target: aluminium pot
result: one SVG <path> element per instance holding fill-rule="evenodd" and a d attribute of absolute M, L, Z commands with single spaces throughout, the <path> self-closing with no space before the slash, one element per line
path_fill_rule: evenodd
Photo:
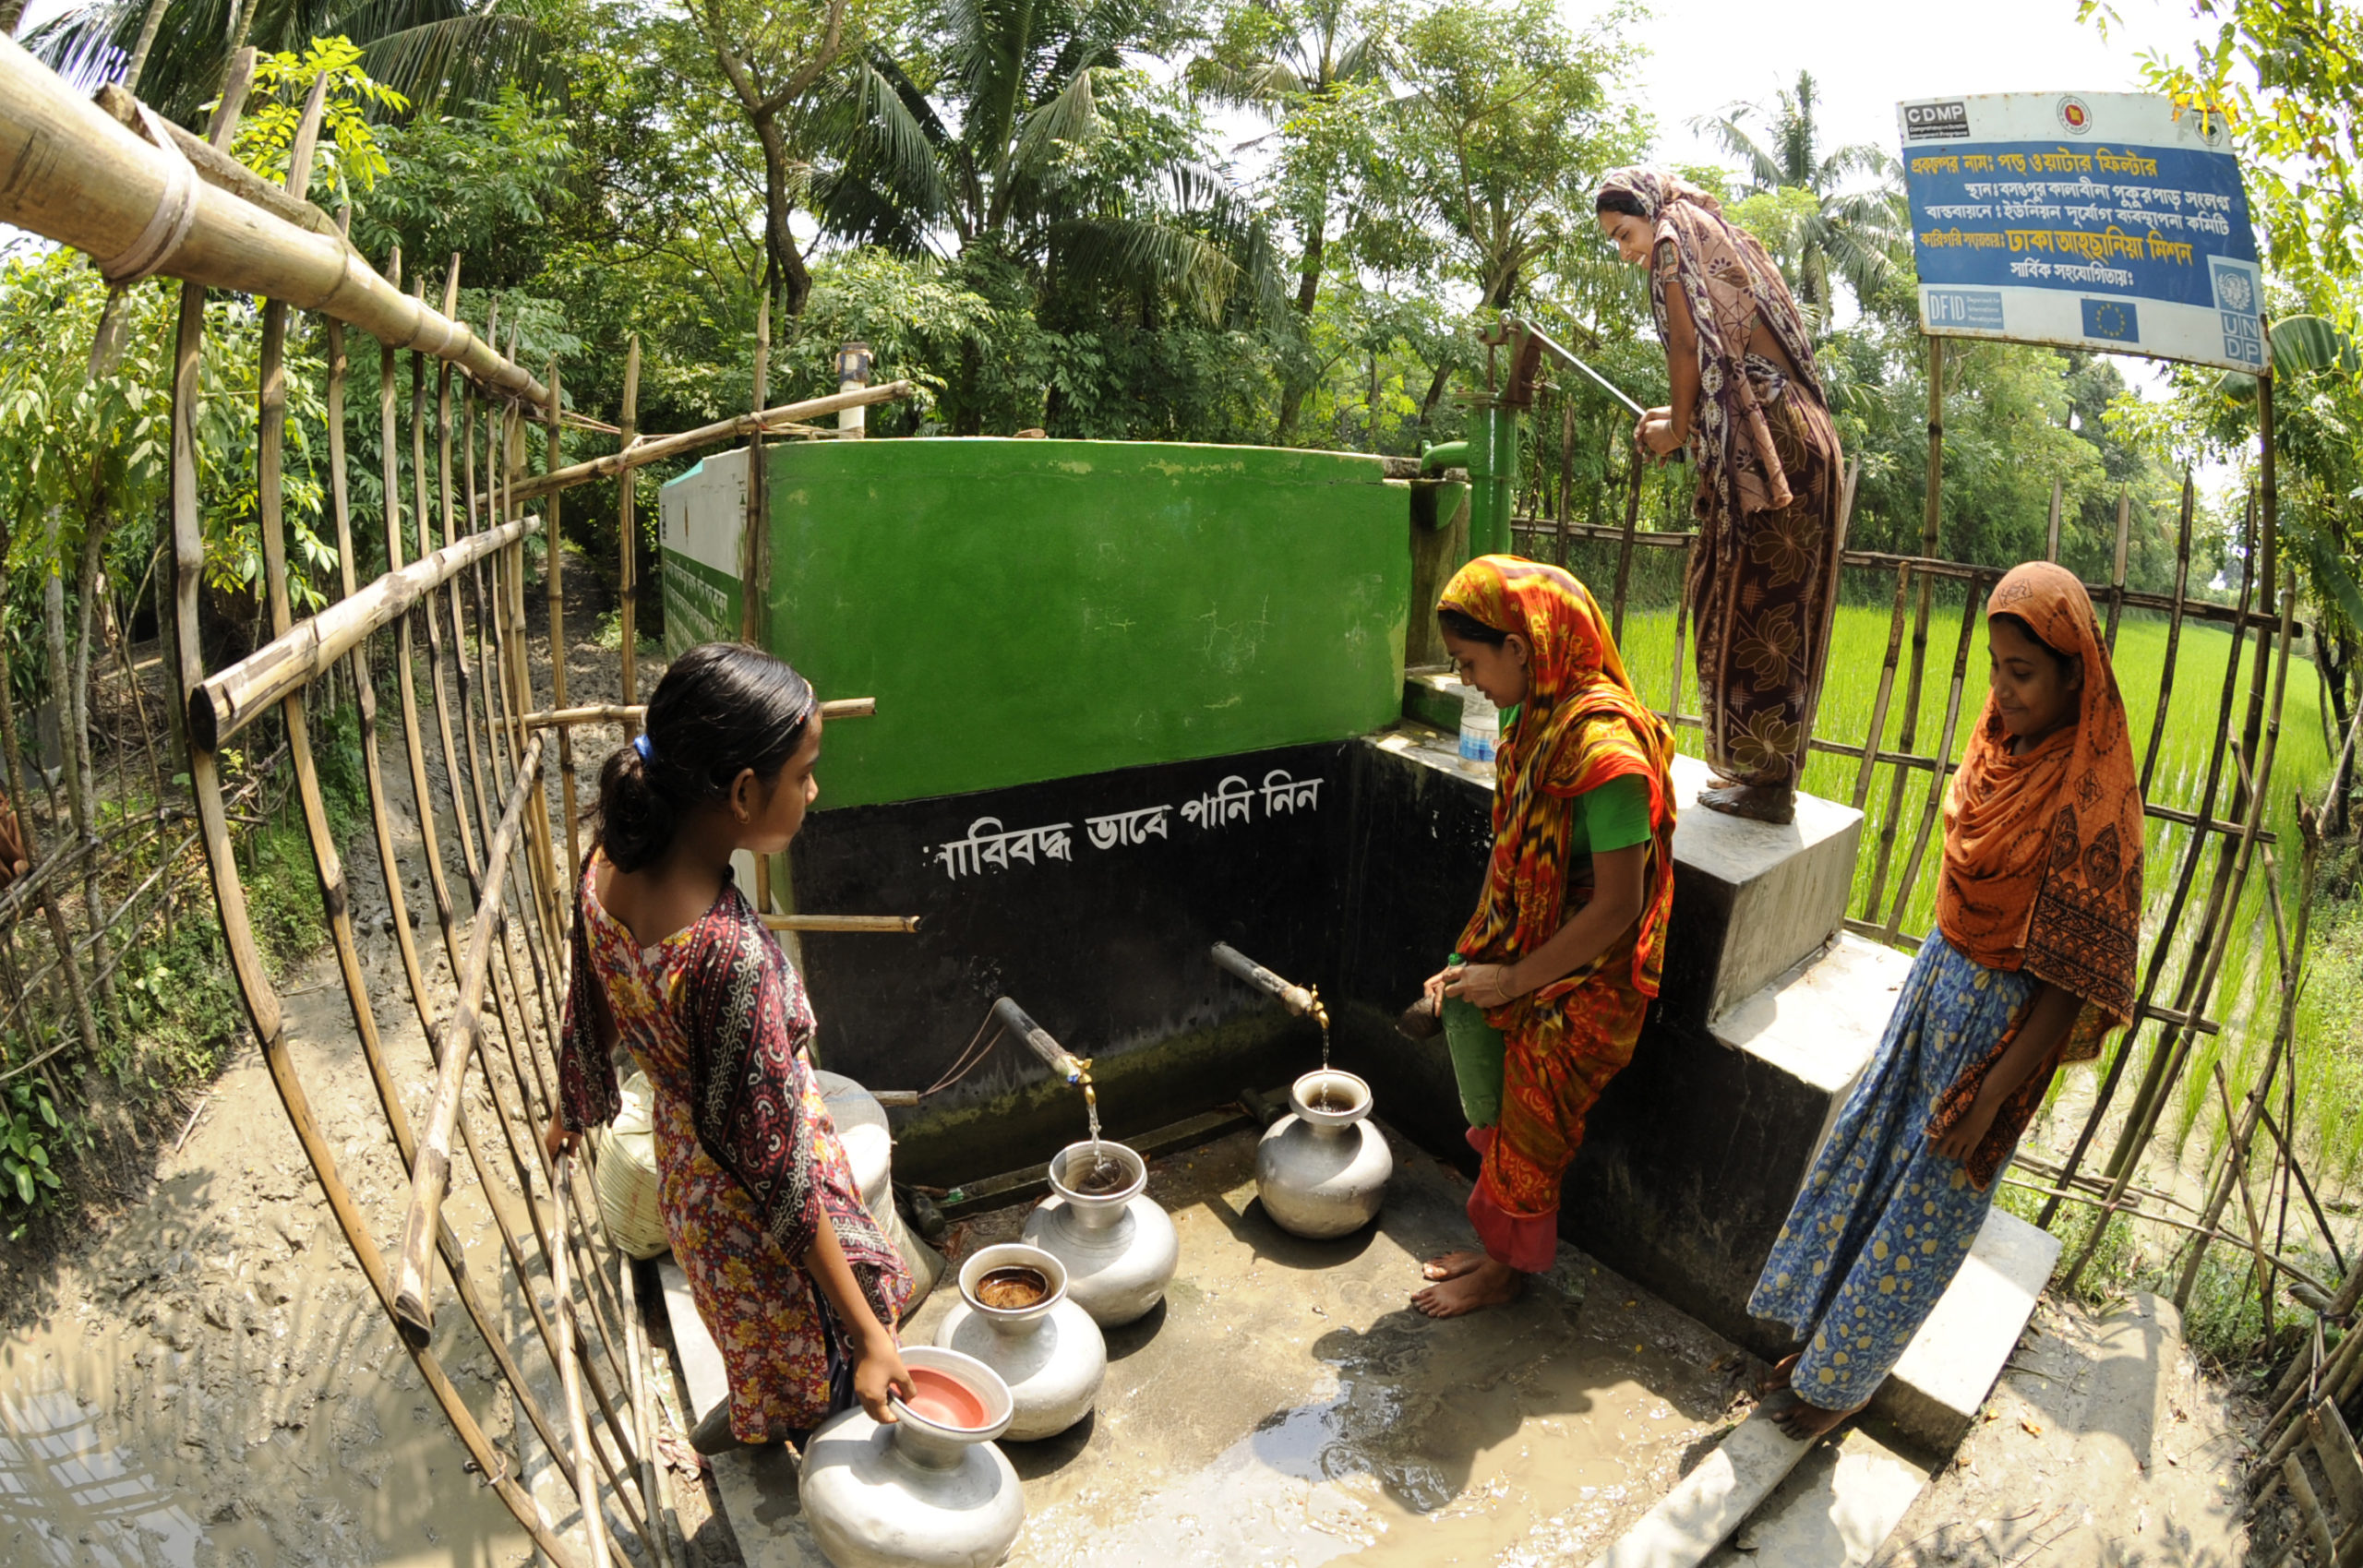
<path fill-rule="evenodd" d="M 1052 1254 L 1067 1270 L 1067 1295 L 1103 1329 L 1127 1324 L 1146 1314 L 1161 1299 L 1179 1264 L 1179 1239 L 1170 1215 L 1145 1193 L 1146 1168 L 1140 1154 L 1119 1143 L 1086 1141 L 1070 1145 L 1049 1162 L 1049 1181 L 1054 1192 L 1026 1219 L 1022 1239 Z M 1096 1157 L 1122 1165 L 1126 1179 L 1104 1193 L 1082 1193 L 1068 1183 L 1091 1168 Z"/>
<path fill-rule="evenodd" d="M 907 1347 L 902 1352 L 905 1366 L 921 1384 L 923 1403 L 935 1378 L 947 1382 L 957 1413 L 941 1402 L 927 1415 L 896 1397 L 894 1425 L 881 1425 L 858 1406 L 824 1421 L 806 1443 L 799 1478 L 800 1506 L 817 1544 L 834 1568 L 991 1568 L 1006 1555 L 1024 1523 L 1025 1506 L 1018 1476 L 992 1440 L 1006 1432 L 1014 1406 L 1008 1388 L 998 1375 L 976 1359 L 933 1347 Z M 954 1413 L 970 1418 L 954 1425 Z"/>
<path fill-rule="evenodd" d="M 1325 1239 L 1345 1236 L 1369 1224 L 1379 1213 L 1395 1162 L 1385 1135 L 1369 1119 L 1373 1098 L 1367 1083 L 1353 1074 L 1325 1069 L 1301 1076 L 1290 1088 L 1291 1114 L 1273 1123 L 1258 1143 L 1255 1165 L 1259 1193 L 1267 1215 L 1283 1229 L 1306 1239 Z"/>
<path fill-rule="evenodd" d="M 962 1265 L 958 1282 L 962 1301 L 951 1309 L 935 1334 L 936 1346 L 971 1355 L 999 1374 L 1010 1389 L 1014 1407 L 1005 1436 L 1010 1441 L 1038 1441 L 1065 1430 L 1089 1414 L 1107 1371 L 1106 1344 L 1097 1323 L 1068 1296 L 1066 1266 L 1045 1250 L 1021 1242 L 984 1247 Z M 990 1275 L 1008 1269 L 1033 1269 L 1048 1285 L 1040 1300 L 1023 1307 L 993 1307 L 979 1299 L 979 1284 Z"/>

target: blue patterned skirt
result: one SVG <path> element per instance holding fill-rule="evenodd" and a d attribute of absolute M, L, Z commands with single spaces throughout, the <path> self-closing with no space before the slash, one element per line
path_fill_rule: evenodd
<path fill-rule="evenodd" d="M 2039 983 L 2031 976 L 1983 967 L 1932 931 L 1916 956 L 1874 1059 L 1853 1088 L 1816 1159 L 1751 1296 L 1750 1313 L 1783 1323 L 1806 1344 L 1792 1384 L 1812 1405 L 1847 1410 L 1866 1402 L 1901 1356 L 1963 1262 L 1992 1204 L 1992 1192 L 1975 1189 L 1963 1164 L 1940 1155 L 1925 1131 L 1939 1099 L 1966 1070 L 1988 1053 L 2030 1003 Z"/>

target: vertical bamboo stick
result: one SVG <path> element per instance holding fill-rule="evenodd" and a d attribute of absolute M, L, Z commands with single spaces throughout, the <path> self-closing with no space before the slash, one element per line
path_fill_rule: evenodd
<path fill-rule="evenodd" d="M 1691 561 L 1698 546 L 1696 533 L 1682 547 L 1678 565 L 1679 581 L 1684 585 L 1678 592 L 1673 629 L 1672 666 L 1666 717 L 1670 725 L 1677 724 L 1681 712 L 1681 691 L 1684 675 L 1685 627 L 1691 616 L 1689 584 Z"/>
<path fill-rule="evenodd" d="M 1943 339 L 1928 338 L 1928 447 L 1926 493 L 1921 556 L 1936 558 L 1940 539 L 1943 429 Z M 1922 579 L 1913 633 L 1898 750 L 1908 753 L 1916 739 L 1935 580 L 1932 575 Z M 1889 868 L 1910 767 L 1901 761 L 1895 763 L 1887 807 L 1881 826 L 1865 908 L 1876 911 Z"/>
<path fill-rule="evenodd" d="M 553 706 L 566 707 L 569 649 L 566 638 L 563 596 L 563 542 L 560 525 L 560 495 L 553 492 L 546 499 L 546 536 L 548 545 L 548 568 L 546 577 Z M 567 887 L 578 883 L 581 872 L 571 726 L 560 726 L 558 740 L 563 815 L 561 820 L 566 850 Z M 546 381 L 549 389 L 546 473 L 561 467 L 561 398 L 558 361 L 552 354 Z"/>
<path fill-rule="evenodd" d="M 471 819 L 462 792 L 464 785 L 458 768 L 446 695 L 446 666 L 442 618 L 438 613 L 437 595 L 430 593 L 414 616 L 426 626 L 429 649 L 429 684 L 450 812 L 461 844 L 462 871 L 468 880 L 470 907 L 476 902 L 476 851 Z M 436 548 L 429 528 L 428 473 L 426 436 L 426 356 L 414 351 L 412 356 L 411 424 L 414 536 L 420 557 Z M 448 543 L 449 484 L 449 363 L 443 361 L 440 371 L 443 387 L 438 398 L 441 462 L 438 476 Z M 456 301 L 456 278 L 447 274 L 445 297 Z M 424 303 L 424 275 L 414 281 L 414 294 Z"/>
<path fill-rule="evenodd" d="M 2060 555 L 2064 504 L 2064 489 L 2062 481 L 2056 478 L 2052 481 L 2047 523 L 2045 561 L 2057 564 Z"/>
<path fill-rule="evenodd" d="M 1627 598 L 1630 571 L 1636 547 L 1636 535 L 1645 465 L 1641 452 L 1636 448 L 1630 457 L 1626 502 L 1614 584 L 1612 615 L 1612 636 L 1621 645 Z M 1565 566 L 1565 514 L 1563 509 L 1561 535 L 1561 564 Z M 1680 678 L 1677 661 L 1676 684 Z"/>
<path fill-rule="evenodd" d="M 2195 490 L 2191 473 L 2187 467 L 2180 503 L 2175 589 L 2160 678 L 2158 698 L 2140 775 L 2140 786 L 2144 797 L 2148 797 L 2167 721 L 2186 602 L 2195 505 Z M 2245 625 L 2235 630 L 2236 640 Z"/>
<path fill-rule="evenodd" d="M 1574 461 L 1575 413 L 1572 401 L 1562 395 L 1560 401 L 1562 420 L 1557 512 L 1557 563 L 1564 570 L 1567 567 Z M 1620 570 L 1620 581 L 1617 592 L 1617 614 L 1621 620 L 1623 588 Z"/>
<path fill-rule="evenodd" d="M 1823 593 L 1824 609 L 1821 622 L 1806 648 L 1808 684 L 1803 727 L 1808 739 L 1814 733 L 1826 680 L 1828 662 L 1839 614 L 1844 556 L 1861 470 L 1861 460 L 1858 455 L 1846 469 L 1835 521 Z M 1802 772 L 1796 782 L 1802 789 Z M 1866 748 L 1866 756 L 1877 748 Z"/>
<path fill-rule="evenodd" d="M 2129 486 L 2121 486 L 2117 510 L 2112 570 L 2105 634 L 2105 646 L 2114 653 L 2123 605 L 2127 576 L 2131 511 Z"/>
<path fill-rule="evenodd" d="M 590 1454 L 593 1444 L 586 1419 L 580 1372 L 571 1352 L 574 1331 L 566 1249 L 561 1248 L 550 1255 L 549 1263 L 555 1300 L 555 1312 L 561 1347 L 559 1364 L 565 1406 L 574 1442 L 574 1465 L 591 1568 L 609 1568 L 610 1560 L 605 1523 Z M 563 1187 L 572 1160 L 571 1154 L 558 1156 L 559 1182 Z"/>
<path fill-rule="evenodd" d="M 1889 632 L 1863 751 L 1851 797 L 1851 804 L 1857 812 L 1865 808 L 1872 784 L 1877 754 L 1883 746 L 1885 724 L 1898 667 L 1913 567 L 1909 561 L 1899 563 Z M 1875 918 L 1875 909 L 1866 904 L 1863 918 Z"/>
<path fill-rule="evenodd" d="M 1965 686 L 1969 651 L 1983 605 L 1987 580 L 1979 576 L 1967 583 L 1948 700 L 1926 802 L 1902 876 L 1896 889 L 1890 914 L 1882 937 L 1891 945 L 1898 936 L 1952 769 L 1952 748 Z"/>
<path fill-rule="evenodd" d="M 638 533 L 635 513 L 636 475 L 628 469 L 618 475 L 619 585 L 621 651 L 621 704 L 629 708 L 637 705 L 637 634 L 636 630 Z M 642 351 L 640 336 L 634 332 L 629 341 L 619 426 L 618 449 L 628 450 L 637 437 L 637 406 Z M 627 745 L 635 739 L 641 725 L 636 718 L 626 719 L 623 735 Z"/>

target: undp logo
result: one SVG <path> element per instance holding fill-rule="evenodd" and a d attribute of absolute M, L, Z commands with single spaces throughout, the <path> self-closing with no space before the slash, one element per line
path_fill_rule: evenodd
<path fill-rule="evenodd" d="M 1965 101 L 1952 100 L 1905 105 L 1903 112 L 1907 140 L 1967 138 L 1969 131 Z"/>

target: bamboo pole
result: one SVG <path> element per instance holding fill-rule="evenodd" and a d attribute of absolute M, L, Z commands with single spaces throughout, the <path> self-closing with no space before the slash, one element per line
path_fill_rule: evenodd
<path fill-rule="evenodd" d="M 1865 810 L 1871 789 L 1898 667 L 1903 633 L 1904 615 L 1914 566 L 1908 558 L 1896 564 L 1897 579 L 1889 632 L 1865 744 L 1850 803 L 1856 811 Z M 1865 904 L 1865 919 L 1876 915 L 1875 906 Z"/>
<path fill-rule="evenodd" d="M 1973 583 L 1964 599 L 1961 627 L 1937 754 L 1942 764 L 1931 777 L 1925 806 L 1902 877 L 1896 889 L 1890 914 L 1885 928 L 1886 939 L 1891 945 L 1901 926 L 1952 770 L 1952 748 L 1964 693 L 1968 655 L 1984 597 L 1980 583 Z"/>
<path fill-rule="evenodd" d="M 563 538 L 559 520 L 560 498 L 555 492 L 549 499 L 546 584 L 553 709 L 566 708 L 569 652 L 565 632 L 563 585 Z M 570 888 L 580 881 L 581 867 L 577 838 L 579 819 L 570 728 L 560 727 L 558 737 L 563 834 L 566 847 L 567 886 Z M 560 404 L 559 373 L 555 354 L 551 355 L 547 372 L 549 390 L 546 472 L 558 469 L 561 454 L 558 415 Z"/>
<path fill-rule="evenodd" d="M 0 38 L 0 168 L 40 173 L 0 182 L 0 219 L 97 257 L 120 257 L 138 245 L 162 208 L 167 233 L 171 226 L 170 196 L 187 151 L 178 137 L 171 152 L 133 133 L 12 42 Z M 156 269 L 167 277 L 269 297 L 336 317 L 384 341 L 452 360 L 474 378 L 510 395 L 538 396 L 534 380 L 454 322 L 418 308 L 356 257 L 323 214 L 299 224 L 259 199 L 198 179 L 189 181 L 187 232 Z"/>
<path fill-rule="evenodd" d="M 2167 721 L 2182 623 L 2185 613 L 2196 494 L 2191 473 L 2187 467 L 2179 511 L 2176 578 L 2157 701 L 2139 780 L 2144 799 L 2148 797 Z M 2245 582 L 2239 607 L 2245 616 L 2249 600 Z"/>
<path fill-rule="evenodd" d="M 464 803 L 446 694 L 446 656 L 438 593 L 428 593 L 419 612 L 408 618 L 423 622 L 427 632 L 430 700 L 434 712 L 451 815 L 462 847 L 462 868 L 473 884 L 475 853 L 473 827 Z M 413 353 L 411 416 L 414 537 L 418 555 L 423 557 L 437 549 L 430 533 L 425 410 L 426 379 L 425 356 Z M 438 504 L 446 515 L 444 545 L 448 546 L 449 479 L 448 380 L 438 401 L 440 470 L 437 478 L 441 493 Z M 446 298 L 456 296 L 456 277 L 446 272 Z M 424 296 L 424 276 L 414 281 L 414 291 Z M 469 892 L 471 904 L 475 896 L 473 885 Z"/>
<path fill-rule="evenodd" d="M 2055 564 L 2058 563 L 2060 554 L 2064 505 L 2064 488 L 2062 480 L 2056 478 L 2052 481 L 2047 522 L 2045 561 Z"/>
<path fill-rule="evenodd" d="M 574 1444 L 574 1466 L 591 1568 L 607 1568 L 611 1562 L 604 1518 L 590 1454 L 594 1445 L 586 1420 L 580 1371 L 571 1354 L 574 1330 L 566 1248 L 559 1248 L 548 1257 L 555 1300 L 555 1313 L 561 1347 L 559 1364 L 564 1401 Z M 563 1187 L 572 1161 L 570 1152 L 558 1156 L 558 1182 Z"/>
<path fill-rule="evenodd" d="M 592 724 L 620 724 L 634 727 L 644 722 L 646 706 L 599 704 L 532 712 L 523 716 L 522 724 L 527 730 Z M 825 700 L 818 706 L 824 723 L 859 717 L 873 716 L 877 709 L 874 696 Z"/>
<path fill-rule="evenodd" d="M 1637 448 L 1630 456 L 1625 511 L 1613 590 L 1612 636 L 1621 644 L 1645 467 L 1641 453 Z M 1566 553 L 1566 519 L 1563 503 L 1560 533 L 1560 564 L 1565 567 Z"/>
<path fill-rule="evenodd" d="M 767 928 L 776 931 L 866 933 L 917 932 L 922 917 L 916 916 L 837 916 L 799 914 L 788 915 L 767 914 L 761 916 Z"/>
<path fill-rule="evenodd" d="M 521 477 L 513 488 L 512 499 L 522 502 L 678 457 L 708 447 L 740 438 L 779 433 L 783 425 L 854 408 L 894 401 L 912 395 L 916 384 L 899 380 L 742 414 L 675 435 L 640 437 L 623 450 L 531 477 Z"/>
<path fill-rule="evenodd" d="M 1830 553 L 1830 563 L 1823 587 L 1824 610 L 1821 623 L 1806 650 L 1808 683 L 1802 725 L 1808 738 L 1807 757 L 1811 749 L 1810 738 L 1816 724 L 1826 678 L 1828 660 L 1839 613 L 1844 554 L 1861 469 L 1860 456 L 1850 464 L 1843 478 Z M 1802 766 L 1795 784 L 1803 788 Z"/>
<path fill-rule="evenodd" d="M 361 643 L 367 635 L 405 614 L 438 585 L 488 552 L 508 546 L 542 527 L 539 519 L 526 519 L 392 571 L 320 614 L 293 627 L 286 635 L 191 688 L 187 707 L 193 746 L 213 752 L 268 711 Z"/>
<path fill-rule="evenodd" d="M 620 690 L 624 708 L 638 705 L 636 612 L 638 593 L 635 477 L 629 467 L 618 473 L 619 604 L 621 652 Z M 628 453 L 638 441 L 637 406 L 642 351 L 640 335 L 633 333 L 629 341 L 620 419 L 619 446 Z M 636 737 L 640 722 L 629 718 L 625 722 L 625 738 L 628 743 Z"/>
<path fill-rule="evenodd" d="M 1572 491 L 1574 459 L 1575 413 L 1572 401 L 1563 396 L 1560 400 L 1562 417 L 1559 487 L 1557 512 L 1557 543 L 1556 562 L 1563 570 L 1567 567 L 1569 527 L 1572 518 Z M 1625 590 L 1624 576 L 1629 563 L 1629 546 L 1626 555 L 1620 560 L 1619 578 L 1616 592 L 1616 614 L 1620 629 Z M 1628 509 L 1628 513 L 1638 507 L 1637 497 Z"/>
<path fill-rule="evenodd" d="M 2113 560 L 2105 631 L 2105 643 L 2113 655 L 2125 599 L 2131 512 L 2129 486 L 2121 486 L 2117 516 Z"/>
<path fill-rule="evenodd" d="M 407 1342 L 416 1346 L 427 1345 L 432 1335 L 433 1311 L 426 1275 L 426 1251 L 448 1185 L 450 1143 L 467 1066 L 482 1025 L 479 1011 L 492 941 L 502 919 L 498 895 L 506 876 L 510 851 L 540 773 L 542 748 L 539 736 L 530 741 L 487 857 L 485 883 L 464 958 L 455 975 L 458 991 L 444 1034 L 435 1088 L 412 1176 L 413 1192 L 397 1262 L 393 1312 Z"/>
<path fill-rule="evenodd" d="M 654 1424 L 649 1414 L 651 1404 L 647 1383 L 647 1359 L 632 1260 L 624 1256 L 619 1263 L 619 1284 L 623 1299 L 631 1381 L 630 1393 L 641 1464 L 641 1490 L 652 1514 L 660 1568 L 673 1568 L 673 1531 L 678 1528 L 678 1514 L 671 1499 L 665 1466 L 657 1460 Z M 666 1527 L 666 1519 L 673 1520 L 673 1528 Z M 627 412 L 631 404 L 628 394 Z"/>

